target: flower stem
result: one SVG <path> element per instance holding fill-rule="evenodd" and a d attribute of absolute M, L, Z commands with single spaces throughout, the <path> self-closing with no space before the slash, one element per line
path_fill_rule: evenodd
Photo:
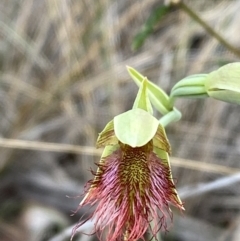
<path fill-rule="evenodd" d="M 179 7 L 193 19 L 197 22 L 212 36 L 216 39 L 217 39 L 219 43 L 220 43 L 224 46 L 229 50 L 239 57 L 240 57 L 240 49 L 238 48 L 237 48 L 231 44 L 222 36 L 217 32 L 200 17 L 197 13 L 181 0 L 171 0 L 170 3 L 170 4 L 175 5 Z"/>
<path fill-rule="evenodd" d="M 165 127 L 169 124 L 173 122 L 175 122 L 181 119 L 181 112 L 174 107 L 172 111 L 171 110 L 168 114 L 164 115 L 161 119 L 160 117 L 159 123 L 164 127 Z"/>

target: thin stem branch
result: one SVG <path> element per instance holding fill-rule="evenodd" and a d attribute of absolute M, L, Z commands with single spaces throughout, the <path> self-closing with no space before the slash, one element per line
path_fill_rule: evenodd
<path fill-rule="evenodd" d="M 103 150 L 99 149 L 99 150 L 94 147 L 90 146 L 83 146 L 67 144 L 59 143 L 55 143 L 36 141 L 21 140 L 17 139 L 12 139 L 0 138 L 0 148 L 8 148 L 15 149 L 30 150 L 43 151 L 56 152 L 69 153 L 89 155 L 100 157 L 103 151 Z M 200 161 L 183 159 L 174 157 L 171 157 L 171 163 L 172 165 L 193 170 L 197 170 L 199 171 L 215 173 L 227 175 L 236 173 L 240 172 L 240 168 L 233 168 L 225 166 L 215 164 L 211 163 L 204 163 Z"/>
<path fill-rule="evenodd" d="M 84 154 L 89 155 L 100 156 L 102 152 L 102 150 L 98 150 L 94 147 L 84 146 L 80 146 L 68 144 L 56 143 L 44 142 L 34 141 L 11 139 L 0 138 L 0 147 L 7 148 L 23 149 L 28 150 L 44 151 L 59 152 L 66 152 L 78 154 Z"/>
<path fill-rule="evenodd" d="M 170 3 L 179 7 L 193 19 L 197 22 L 212 36 L 216 39 L 217 39 L 219 43 L 220 43 L 233 53 L 239 57 L 240 57 L 240 49 L 238 48 L 237 48 L 231 44 L 222 36 L 209 25 L 192 9 L 186 4 L 181 0 L 176 1 L 172 0 L 171 1 Z"/>
<path fill-rule="evenodd" d="M 234 187 L 232 186 L 239 182 L 240 182 L 240 173 L 238 173 L 236 174 L 220 178 L 208 183 L 201 183 L 196 185 L 192 185 L 181 189 L 180 187 L 179 192 L 179 196 L 183 199 L 185 199 L 199 196 L 210 192 L 213 191 L 228 187 Z"/>

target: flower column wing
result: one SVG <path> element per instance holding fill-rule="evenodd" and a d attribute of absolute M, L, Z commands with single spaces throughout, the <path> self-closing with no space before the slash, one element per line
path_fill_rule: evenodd
<path fill-rule="evenodd" d="M 158 128 L 155 135 L 153 139 L 153 146 L 165 151 L 166 152 L 169 154 L 171 154 L 171 147 L 166 135 L 165 130 L 161 125 L 158 125 Z"/>
<path fill-rule="evenodd" d="M 110 145 L 114 145 L 118 144 L 118 140 L 114 132 L 114 124 L 113 120 L 108 123 L 100 134 L 99 134 L 96 145 L 97 148 L 104 147 Z"/>

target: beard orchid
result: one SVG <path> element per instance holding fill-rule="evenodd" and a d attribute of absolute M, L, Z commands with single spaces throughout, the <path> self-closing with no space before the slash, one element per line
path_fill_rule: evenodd
<path fill-rule="evenodd" d="M 134 241 L 140 239 L 144 239 L 144 235 L 148 230 L 152 236 L 157 238 L 157 233 L 161 230 L 167 230 L 167 221 L 172 219 L 172 213 L 169 205 L 175 205 L 179 210 L 184 210 L 183 205 L 177 193 L 175 185 L 173 180 L 169 161 L 170 147 L 164 128 L 152 114 L 152 108 L 147 93 L 147 81 L 145 78 L 142 83 L 132 109 L 115 117 L 112 121 L 110 121 L 99 135 L 97 142 L 97 147 L 105 147 L 96 172 L 92 172 L 95 177 L 86 184 L 85 196 L 79 205 L 78 210 L 85 206 L 94 206 L 95 210 L 84 220 L 80 220 L 73 230 L 72 239 L 78 228 L 89 220 L 94 220 L 94 230 L 100 239 L 110 241 L 121 240 Z"/>

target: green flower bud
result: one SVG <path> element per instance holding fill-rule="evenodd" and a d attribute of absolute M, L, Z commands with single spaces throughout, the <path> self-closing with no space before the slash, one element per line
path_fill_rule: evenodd
<path fill-rule="evenodd" d="M 211 72 L 207 77 L 205 81 L 205 87 L 207 92 L 210 97 L 227 102 L 232 103 L 240 104 L 240 62 L 235 62 L 237 63 L 231 63 L 224 66 L 215 71 Z"/>
<path fill-rule="evenodd" d="M 205 74 L 195 74 L 197 75 L 193 75 L 186 77 L 178 82 L 177 83 L 173 88 L 172 88 L 170 96 L 172 102 L 174 98 L 203 98 L 208 97 L 207 93 L 206 92 L 204 84 L 207 76 L 209 75 Z"/>

